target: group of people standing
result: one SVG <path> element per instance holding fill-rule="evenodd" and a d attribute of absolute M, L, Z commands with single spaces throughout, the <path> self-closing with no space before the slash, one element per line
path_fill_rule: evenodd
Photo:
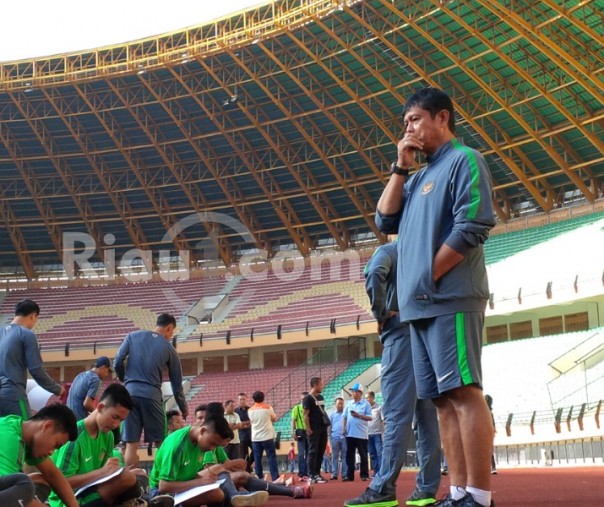
<path fill-rule="evenodd" d="M 376 224 L 383 233 L 398 236 L 398 241 L 379 247 L 365 271 L 367 289 L 383 347 L 381 380 L 384 427 L 381 458 L 368 488 L 358 497 L 345 501 L 346 506 L 396 507 L 396 480 L 405 459 L 410 430 L 415 427 L 420 468 L 415 489 L 407 500 L 408 505 L 433 505 L 439 482 L 439 432 L 446 453 L 451 484 L 447 498 L 438 504 L 442 507 L 493 507 L 490 488 L 493 424 L 482 391 L 481 348 L 484 313 L 489 296 L 483 247 L 494 224 L 490 179 L 485 159 L 476 151 L 461 144 L 455 136 L 455 114 L 451 98 L 440 89 L 427 87 L 410 96 L 403 108 L 404 135 L 397 145 L 398 159 L 392 164 L 390 177 L 377 205 Z M 84 432 L 91 436 L 114 429 L 124 420 L 125 464 L 131 468 L 119 475 L 120 501 L 135 493 L 139 442 L 144 428 L 146 440 L 161 445 L 165 433 L 161 386 L 163 368 L 168 368 L 174 396 L 184 419 L 187 415 L 179 357 L 170 342 L 177 324 L 172 315 L 159 315 L 155 330 L 131 332 L 120 346 L 113 365 L 124 386 L 118 385 L 91 411 L 85 400 L 94 396 L 78 378 L 74 385 L 85 394 L 82 404 L 87 415 L 78 424 L 72 411 L 59 405 L 43 409 L 31 418 L 25 390 L 27 370 L 44 389 L 61 396 L 65 390 L 45 373 L 33 328 L 41 311 L 34 301 L 26 300 L 17 305 L 14 321 L 0 330 L 0 434 L 7 435 L 19 444 L 0 447 L 0 504 L 42 507 L 40 500 L 34 497 L 31 480 L 19 475 L 25 460 L 39 469 L 43 481 L 58 496 L 57 505 L 78 506 L 73 490 L 85 480 L 68 479 L 49 457 L 53 451 L 78 440 Z M 313 378 L 294 422 L 304 421 L 308 449 L 305 461 L 311 482 L 326 482 L 319 472 L 331 425 L 332 448 L 341 451 L 346 440 L 346 471 L 342 470 L 343 480 L 354 480 L 354 452 L 361 451 L 360 479 L 368 479 L 368 467 L 363 461 L 369 439 L 366 424 L 373 418 L 359 386 L 352 390 L 353 398 L 338 416 L 327 416 L 321 378 Z M 277 417 L 260 392 L 256 392 L 253 406 L 245 411 L 239 399 L 240 435 L 240 449 L 251 446 L 257 477 L 262 477 L 262 453 L 266 453 L 273 478 L 277 477 L 273 423 Z M 184 442 L 197 443 L 197 449 L 209 452 L 232 441 L 233 433 L 221 412 L 180 435 Z M 160 471 L 150 479 L 157 492 L 176 493 L 178 455 L 162 456 L 166 479 Z M 229 472 L 222 467 L 215 473 L 209 469 L 201 482 L 216 478 L 219 473 L 233 499 L 237 490 L 230 487 Z M 98 464 L 106 473 L 117 468 L 104 451 Z M 89 505 L 103 505 L 103 487 L 94 489 Z M 426 165 L 410 176 L 418 152 L 426 155 Z M 110 368 L 104 360 L 96 363 L 93 377 L 103 368 Z M 160 494 L 156 505 L 173 505 Z M 237 480 L 249 485 L 249 477 L 239 474 Z M 266 495 L 255 495 L 260 501 L 266 501 Z M 250 441 L 242 436 L 251 429 Z M 334 435 L 341 441 L 334 447 Z M 222 494 L 215 493 L 212 502 Z"/>

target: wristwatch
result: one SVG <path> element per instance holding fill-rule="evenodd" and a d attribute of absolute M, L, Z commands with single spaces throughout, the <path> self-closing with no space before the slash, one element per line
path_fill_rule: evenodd
<path fill-rule="evenodd" d="M 401 168 L 397 166 L 397 162 L 393 162 L 391 165 L 391 174 L 395 174 L 403 176 L 408 176 L 409 174 L 410 169 L 406 168 Z"/>

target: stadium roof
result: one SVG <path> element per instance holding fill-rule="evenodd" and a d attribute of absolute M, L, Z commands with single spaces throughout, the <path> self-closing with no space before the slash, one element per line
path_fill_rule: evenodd
<path fill-rule="evenodd" d="M 114 248 L 117 259 L 128 249 L 190 251 L 192 263 L 214 254 L 227 264 L 254 248 L 273 251 L 294 246 L 304 255 L 320 245 L 343 249 L 378 234 L 372 217 L 402 130 L 401 107 L 409 93 L 428 84 L 446 89 L 454 99 L 458 114 L 458 136 L 486 155 L 494 181 L 496 215 L 501 222 L 533 210 L 547 211 L 579 201 L 592 202 L 601 197 L 604 171 L 604 22 L 601 1 L 571 2 L 552 0 L 513 3 L 503 1 L 281 0 L 210 23 L 125 44 L 76 53 L 0 64 L 0 268 L 35 277 L 41 268 L 62 263 L 67 233 L 85 234 L 94 240 L 95 259 L 103 255 L 102 248 Z"/>

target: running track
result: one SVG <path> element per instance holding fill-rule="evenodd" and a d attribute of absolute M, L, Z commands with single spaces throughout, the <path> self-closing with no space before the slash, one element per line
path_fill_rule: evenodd
<path fill-rule="evenodd" d="M 569 467 L 500 469 L 498 475 L 492 477 L 493 498 L 498 507 L 604 507 L 604 466 L 590 466 L 588 467 Z M 357 478 L 354 482 L 329 481 L 328 483 L 315 485 L 313 498 L 309 500 L 295 500 L 283 497 L 271 497 L 266 505 L 270 507 L 291 507 L 293 501 L 300 507 L 304 505 L 315 507 L 331 507 L 342 506 L 345 499 L 355 497 L 370 483 L 361 481 Z M 415 474 L 411 471 L 402 471 L 397 486 L 399 505 L 404 506 L 404 501 L 414 486 Z M 447 493 L 449 485 L 448 477 L 443 477 L 439 493 L 439 497 Z"/>

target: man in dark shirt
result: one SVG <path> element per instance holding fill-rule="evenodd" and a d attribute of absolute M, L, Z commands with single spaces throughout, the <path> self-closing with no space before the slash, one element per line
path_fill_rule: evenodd
<path fill-rule="evenodd" d="M 238 406 L 234 411 L 239 415 L 242 426 L 239 430 L 240 447 L 240 451 L 239 455 L 246 461 L 246 471 L 251 473 L 254 460 L 251 435 L 251 424 L 248 413 L 247 396 L 244 392 L 238 394 Z"/>
<path fill-rule="evenodd" d="M 95 400 L 98 394 L 100 388 L 101 380 L 111 377 L 111 363 L 108 357 L 104 356 L 100 356 L 92 369 L 82 372 L 75 377 L 70 388 L 66 405 L 75 413 L 77 421 L 83 419 L 95 409 Z"/>
<path fill-rule="evenodd" d="M 36 335 L 32 330 L 36 325 L 40 311 L 38 304 L 29 299 L 24 299 L 16 305 L 14 318 L 10 324 L 0 328 L 0 400 L 0 417 L 11 415 L 17 415 L 25 420 L 29 418 L 31 414 L 26 392 L 27 376 L 28 371 L 36 382 L 44 389 L 56 395 L 62 396 L 66 389 L 55 382 L 44 369 Z"/>
<path fill-rule="evenodd" d="M 313 377 L 310 381 L 311 389 L 309 393 L 304 399 L 302 404 L 304 409 L 304 418 L 309 445 L 308 454 L 308 467 L 312 483 L 324 483 L 328 481 L 320 475 L 322 462 L 328 439 L 327 425 L 328 418 L 325 413 L 324 407 L 325 403 L 322 395 L 323 383 L 321 378 L 317 377 Z"/>
<path fill-rule="evenodd" d="M 176 351 L 170 341 L 175 333 L 176 321 L 172 315 L 162 313 L 157 319 L 154 331 L 138 331 L 127 334 L 115 357 L 114 366 L 119 379 L 124 382 L 133 400 L 133 407 L 124 423 L 122 438 L 126 443 L 125 462 L 127 466 L 136 466 L 138 462 L 137 448 L 144 428 L 146 442 L 154 442 L 158 448 L 165 437 L 165 413 L 161 388 L 163 371 L 167 367 L 174 397 L 181 411 L 184 420 L 187 416 L 188 410 L 182 387 L 182 373 L 180 360 Z"/>

